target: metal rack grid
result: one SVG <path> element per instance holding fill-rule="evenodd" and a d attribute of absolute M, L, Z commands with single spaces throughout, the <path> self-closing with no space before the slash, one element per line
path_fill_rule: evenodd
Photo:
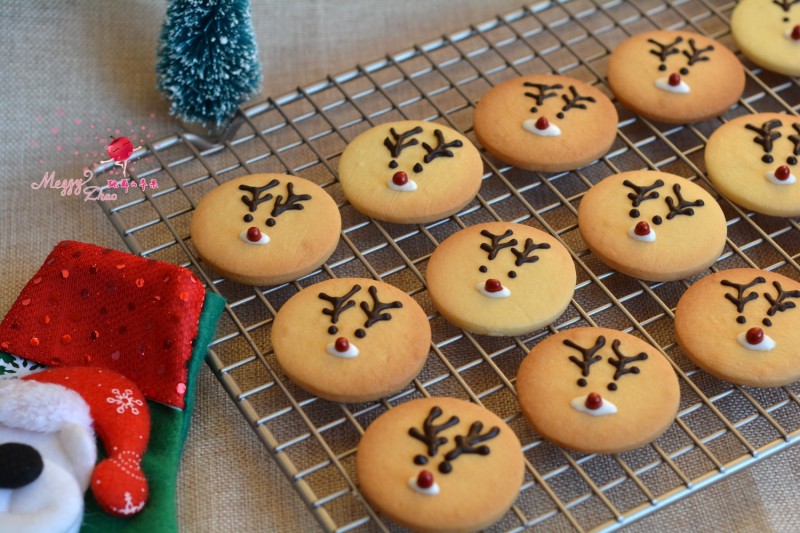
<path fill-rule="evenodd" d="M 588 187 L 610 174 L 642 168 L 659 169 L 694 180 L 718 197 L 728 222 L 728 244 L 712 271 L 750 265 L 800 279 L 800 228 L 796 220 L 771 218 L 746 212 L 716 195 L 704 176 L 703 149 L 709 134 L 726 120 L 744 113 L 775 111 L 797 114 L 800 104 L 800 82 L 758 69 L 746 61 L 748 87 L 738 105 L 720 118 L 689 126 L 656 125 L 621 108 L 617 140 L 605 158 L 577 171 L 546 175 L 513 169 L 484 154 L 485 172 L 480 195 L 456 216 L 421 226 L 385 224 L 366 218 L 348 205 L 336 180 L 337 161 L 348 141 L 370 126 L 391 120 L 418 119 L 442 122 L 474 138 L 470 123 L 475 102 L 488 88 L 510 77 L 536 72 L 558 72 L 587 81 L 609 94 L 603 82 L 609 51 L 630 35 L 656 28 L 684 28 L 708 35 L 732 47 L 728 21 L 734 2 L 723 0 L 642 0 L 638 2 L 569 0 L 539 3 L 310 86 L 242 111 L 243 126 L 231 141 L 202 150 L 181 134 L 147 145 L 133 178 L 157 179 L 158 189 L 133 189 L 115 202 L 99 202 L 133 253 L 186 266 L 229 302 L 206 361 L 322 528 L 328 531 L 396 530 L 363 501 L 355 478 L 354 459 L 359 437 L 370 422 L 392 406 L 420 396 L 449 395 L 480 403 L 505 419 L 521 439 L 526 460 L 526 476 L 517 502 L 492 531 L 534 528 L 613 529 L 641 517 L 794 444 L 800 431 L 800 385 L 759 390 L 724 383 L 696 368 L 676 347 L 672 325 L 676 303 L 691 282 L 647 283 L 610 271 L 587 250 L 577 231 L 577 206 Z M 584 455 L 563 450 L 538 437 L 520 414 L 513 380 L 521 360 L 539 340 L 561 329 L 587 325 L 610 327 L 632 333 L 651 343 L 669 358 L 680 378 L 682 398 L 678 417 L 666 434 L 647 447 L 617 455 Z M 341 405 L 314 398 L 285 379 L 271 349 L 270 326 L 277 309 L 300 289 L 330 277 L 362 276 L 380 279 L 406 290 L 428 313 L 434 336 L 428 363 L 411 385 L 391 398 L 367 404 Z M 490 220 L 522 222 L 546 230 L 565 243 L 578 267 L 578 284 L 569 310 L 550 327 L 523 338 L 494 338 L 468 334 L 443 321 L 431 304 L 425 286 L 424 268 L 436 244 L 463 227 Z M 321 269 L 298 281 L 274 287 L 246 287 L 221 278 L 199 261 L 188 232 L 192 210 L 203 195 L 223 181 L 254 172 L 288 172 L 312 180 L 327 190 L 340 206 L 344 226 L 337 251 Z"/>

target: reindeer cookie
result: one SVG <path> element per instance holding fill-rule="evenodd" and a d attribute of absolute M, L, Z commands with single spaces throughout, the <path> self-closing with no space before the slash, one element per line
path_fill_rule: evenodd
<path fill-rule="evenodd" d="M 477 139 L 486 150 L 502 161 L 522 169 L 546 172 L 558 172 L 582 167 L 602 157 L 610 148 L 615 138 L 618 116 L 614 105 L 601 91 L 584 82 L 566 76 L 541 74 L 510 79 L 491 89 L 480 98 L 474 113 L 474 128 Z"/>
<path fill-rule="evenodd" d="M 755 63 L 772 71 L 791 76 L 800 76 L 800 0 L 740 0 L 733 11 L 731 18 L 731 28 L 734 40 L 743 54 Z"/>
<path fill-rule="evenodd" d="M 191 236 L 198 253 L 212 268 L 227 278 L 250 285 L 272 285 L 297 279 L 317 269 L 333 252 L 337 246 L 341 227 L 341 220 L 337 206 L 333 199 L 317 185 L 303 178 L 279 174 L 254 174 L 235 179 L 222 184 L 206 195 L 196 207 L 191 223 Z"/>
<path fill-rule="evenodd" d="M 427 359 L 431 341 L 431 330 L 425 313 L 408 294 L 386 283 L 360 278 L 340 278 L 329 280 L 307 287 L 288 300 L 279 311 L 272 326 L 272 343 L 278 362 L 291 380 L 304 389 L 322 398 L 333 401 L 353 403 L 370 401 L 385 397 L 403 388 L 419 373 Z"/>
<path fill-rule="evenodd" d="M 513 431 L 495 414 L 475 404 L 452 398 L 435 397 L 414 400 L 392 408 L 370 424 L 360 441 L 356 457 L 356 471 L 362 493 L 371 504 L 394 521 L 415 531 L 440 533 L 477 531 L 489 527 L 506 513 L 518 496 L 524 473 L 524 458 L 519 441 Z"/>
<path fill-rule="evenodd" d="M 378 125 L 358 135 L 343 151 L 338 167 L 339 181 L 345 195 L 355 209 L 375 219 L 396 223 L 427 223 L 447 217 L 459 211 L 477 194 L 482 182 L 483 164 L 478 151 L 467 138 L 454 130 L 436 123 L 417 121 L 402 121 Z"/>
<path fill-rule="evenodd" d="M 640 447 L 654 440 L 668 428 L 677 414 L 680 395 L 678 380 L 668 360 L 649 344 L 638 338 L 615 330 L 593 327 L 566 330 L 549 337 L 534 347 L 523 361 L 518 371 L 516 386 L 523 414 L 541 436 L 563 447 L 585 453 L 616 453 Z"/>
<path fill-rule="evenodd" d="M 602 261 L 619 272 L 647 281 L 672 281 L 686 278 L 699 273 L 715 262 L 723 250 L 726 240 L 727 230 L 725 217 L 720 207 L 711 195 L 693 182 L 671 174 L 652 171 L 633 171 L 610 176 L 592 187 L 584 196 L 579 207 L 578 221 L 580 233 L 588 248 Z"/>
<path fill-rule="evenodd" d="M 800 118 L 776 113 L 763 113 L 738 117 L 717 129 L 710 137 L 705 150 L 705 159 L 708 176 L 719 192 L 736 204 L 759 213 L 775 216 L 792 217 L 800 215 L 800 172 Z"/>
<path fill-rule="evenodd" d="M 608 65 L 608 82 L 613 93 L 624 106 L 647 118 L 661 122 L 675 124 L 698 122 L 722 114 L 741 97 L 745 86 L 744 70 L 736 56 L 722 44 L 708 37 L 685 31 L 660 30 L 636 35 L 626 40 L 612 52 Z"/>
<path fill-rule="evenodd" d="M 469 227 L 450 236 L 437 247 L 428 263 L 426 276 L 429 294 L 434 305 L 445 318 L 463 330 L 486 335 L 518 335 L 531 332 L 553 322 L 565 311 L 574 293 L 576 277 L 574 265 L 568 252 L 553 236 L 526 225 L 502 222 L 492 222 Z"/>
<path fill-rule="evenodd" d="M 787 385 L 800 379 L 800 286 L 800 282 L 772 272 L 756 269 L 743 268 L 717 272 L 694 283 L 679 300 L 675 318 L 675 328 L 677 341 L 683 352 L 700 367 L 723 380 L 739 384 L 758 387 L 773 387 Z"/>

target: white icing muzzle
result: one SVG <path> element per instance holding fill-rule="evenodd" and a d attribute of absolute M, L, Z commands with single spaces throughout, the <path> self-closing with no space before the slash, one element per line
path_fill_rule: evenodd
<path fill-rule="evenodd" d="M 737 335 L 737 340 L 739 344 L 746 348 L 750 350 L 757 351 L 769 351 L 776 347 L 776 342 L 770 337 L 765 333 L 763 339 L 757 344 L 751 344 L 747 341 L 746 336 L 746 332 L 743 332 Z"/>
<path fill-rule="evenodd" d="M 403 185 L 399 185 L 395 184 L 391 177 L 387 182 L 388 187 L 393 190 L 397 191 L 408 192 L 417 191 L 417 185 L 415 181 L 409 178 L 407 182 Z"/>
<path fill-rule="evenodd" d="M 765 173 L 766 179 L 772 183 L 778 185 L 787 185 L 795 183 L 797 180 L 796 176 L 792 173 L 790 173 L 788 178 L 784 180 L 779 180 L 775 175 L 774 171 L 769 171 Z"/>
<path fill-rule="evenodd" d="M 353 343 L 349 343 L 348 349 L 342 353 L 336 349 L 335 342 L 333 342 L 326 345 L 326 350 L 328 354 L 336 357 L 345 358 L 353 358 L 359 355 L 359 351 L 357 347 Z"/>
<path fill-rule="evenodd" d="M 571 401 L 571 405 L 575 410 L 595 416 L 609 415 L 617 412 L 617 407 L 610 401 L 604 398 L 602 399 L 602 403 L 600 407 L 596 409 L 590 409 L 585 405 L 587 400 L 588 395 L 575 398 Z"/>
<path fill-rule="evenodd" d="M 507 287 L 503 286 L 501 290 L 496 292 L 490 292 L 485 289 L 485 283 L 479 282 L 475 287 L 482 294 L 487 297 L 496 299 L 501 298 L 506 298 L 511 295 L 511 291 Z"/>
<path fill-rule="evenodd" d="M 412 489 L 421 494 L 428 495 L 435 495 L 439 494 L 440 490 L 438 484 L 434 481 L 431 487 L 425 488 L 419 487 L 417 483 L 417 476 L 413 476 L 408 480 L 408 484 Z"/>
<path fill-rule="evenodd" d="M 523 122 L 522 127 L 526 130 L 537 135 L 546 137 L 555 136 L 560 136 L 561 132 L 560 128 L 556 125 L 552 123 L 549 124 L 548 127 L 542 130 L 536 127 L 536 120 L 532 119 L 528 119 Z"/>
<path fill-rule="evenodd" d="M 248 230 L 243 230 L 239 236 L 241 240 L 248 244 L 255 245 L 262 245 L 266 244 L 270 242 L 270 238 L 267 234 L 262 232 L 259 241 L 250 241 L 247 236 Z"/>
<path fill-rule="evenodd" d="M 646 235 L 639 235 L 635 233 L 635 226 L 628 229 L 628 236 L 638 241 L 649 243 L 656 242 L 656 235 L 655 231 L 651 227 L 649 233 Z"/>
<path fill-rule="evenodd" d="M 679 84 L 675 86 L 669 84 L 669 77 L 663 77 L 655 80 L 655 86 L 660 89 L 665 91 L 674 93 L 679 94 L 687 94 L 691 92 L 691 87 L 682 80 L 681 80 Z"/>

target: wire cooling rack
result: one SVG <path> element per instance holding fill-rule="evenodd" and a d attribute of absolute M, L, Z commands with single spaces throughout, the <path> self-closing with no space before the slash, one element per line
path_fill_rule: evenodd
<path fill-rule="evenodd" d="M 337 161 L 349 140 L 377 123 L 403 119 L 422 119 L 447 124 L 473 139 L 472 114 L 476 100 L 495 83 L 523 74 L 557 72 L 587 81 L 608 94 L 604 79 L 609 52 L 629 35 L 657 28 L 684 28 L 714 37 L 733 48 L 728 23 L 734 2 L 721 0 L 639 0 L 635 2 L 570 0 L 540 3 L 372 63 L 242 111 L 243 125 L 230 142 L 202 149 L 180 134 L 145 146 L 153 162 L 138 161 L 133 179 L 157 179 L 158 189 L 133 189 L 113 202 L 99 202 L 133 253 L 187 266 L 229 302 L 207 360 L 216 376 L 325 531 L 396 530 L 362 499 L 355 476 L 354 459 L 359 438 L 369 423 L 392 406 L 424 395 L 448 395 L 482 404 L 506 420 L 519 436 L 527 462 L 525 480 L 515 505 L 492 531 L 513 531 L 539 527 L 551 529 L 615 529 L 794 444 L 800 431 L 800 386 L 756 389 L 726 384 L 696 368 L 676 347 L 673 329 L 675 303 L 691 282 L 645 283 L 609 270 L 587 250 L 578 233 L 576 207 L 589 186 L 614 173 L 645 168 L 662 170 L 693 179 L 718 197 L 728 220 L 728 244 L 712 271 L 743 266 L 766 268 L 799 280 L 800 230 L 797 221 L 747 213 L 716 195 L 704 176 L 703 149 L 709 134 L 726 121 L 743 113 L 781 111 L 796 114 L 800 106 L 799 82 L 764 71 L 745 61 L 748 81 L 743 99 L 723 117 L 690 126 L 667 126 L 651 123 L 621 108 L 618 135 L 610 152 L 601 160 L 577 171 L 547 175 L 521 171 L 486 156 L 481 194 L 457 215 L 425 226 L 383 224 L 362 216 L 346 202 L 336 178 Z M 586 325 L 611 327 L 642 337 L 668 356 L 680 378 L 682 398 L 679 414 L 671 428 L 652 445 L 618 455 L 583 455 L 562 450 L 538 437 L 520 414 L 513 382 L 518 366 L 531 347 L 557 330 Z M 330 277 L 371 276 L 406 290 L 428 313 L 434 336 L 428 363 L 410 386 L 391 398 L 367 404 L 341 405 L 314 398 L 287 380 L 276 362 L 270 342 L 271 321 L 282 304 L 300 289 Z M 577 289 L 568 311 L 550 327 L 523 338 L 491 338 L 464 333 L 443 320 L 430 303 L 425 284 L 425 266 L 436 244 L 463 227 L 491 220 L 519 221 L 547 231 L 565 243 L 578 267 Z M 198 259 L 189 234 L 189 222 L 198 200 L 221 182 L 254 172 L 288 172 L 319 183 L 339 204 L 344 226 L 338 248 L 324 267 L 298 281 L 274 287 L 247 287 L 221 278 Z"/>

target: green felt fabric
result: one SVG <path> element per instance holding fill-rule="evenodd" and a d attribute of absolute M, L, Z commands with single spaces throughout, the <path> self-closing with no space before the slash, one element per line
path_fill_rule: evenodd
<path fill-rule="evenodd" d="M 195 401 L 197 377 L 209 344 L 213 338 L 219 318 L 225 306 L 225 299 L 207 291 L 200 318 L 198 334 L 189 365 L 184 411 L 148 401 L 151 415 L 151 434 L 148 449 L 143 458 L 143 470 L 149 482 L 150 496 L 145 508 L 137 515 L 128 519 L 113 517 L 103 512 L 95 501 L 91 491 L 87 491 L 84 520 L 81 533 L 113 532 L 177 533 L 178 529 L 175 505 L 178 470 L 183 447 L 189 428 Z"/>

